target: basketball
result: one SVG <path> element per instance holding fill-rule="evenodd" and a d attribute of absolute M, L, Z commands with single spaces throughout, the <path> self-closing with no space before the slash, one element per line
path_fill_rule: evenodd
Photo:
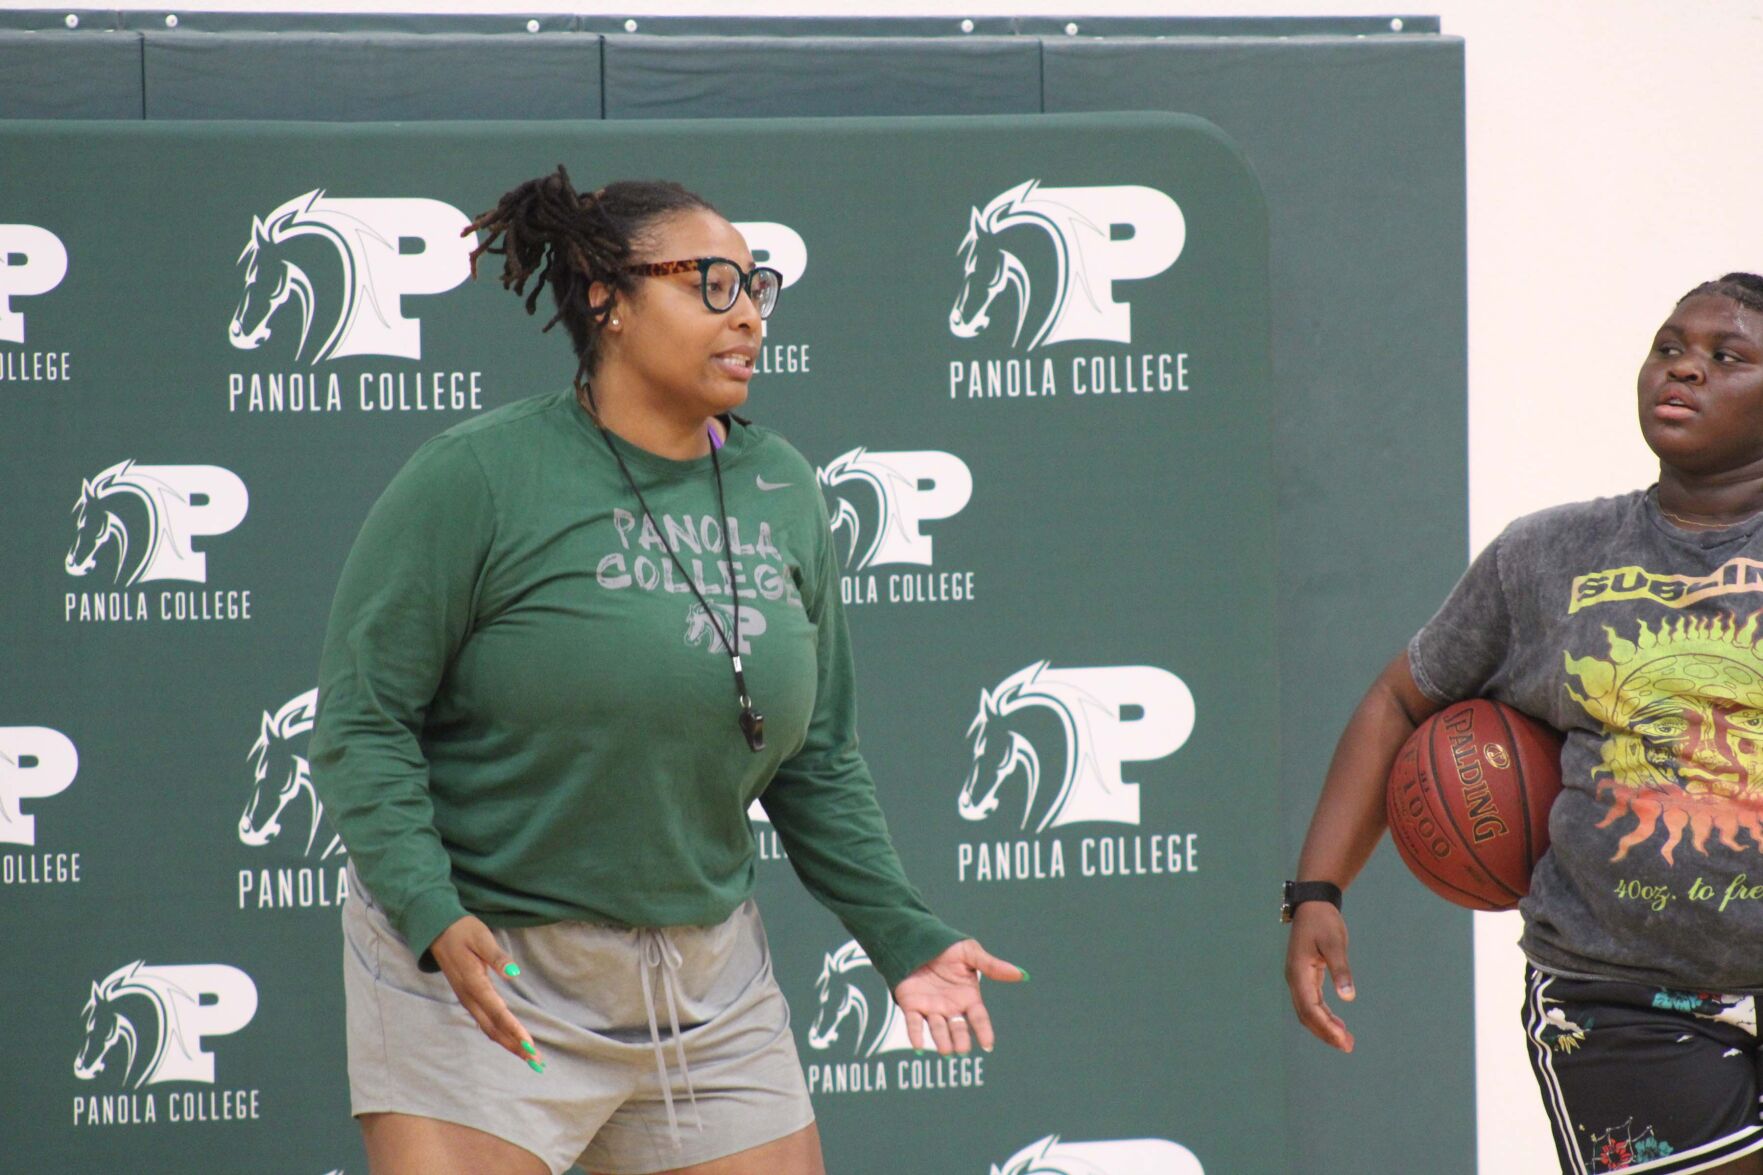
<path fill-rule="evenodd" d="M 1386 806 L 1391 836 L 1404 862 L 1419 880 L 1439 896 L 1464 908 L 1488 911 L 1511 910 L 1528 891 L 1532 868 L 1549 846 L 1548 816 L 1561 787 L 1560 756 L 1562 737 L 1552 729 L 1497 701 L 1475 699 L 1448 706 L 1420 724 L 1401 749 L 1388 778 Z"/>

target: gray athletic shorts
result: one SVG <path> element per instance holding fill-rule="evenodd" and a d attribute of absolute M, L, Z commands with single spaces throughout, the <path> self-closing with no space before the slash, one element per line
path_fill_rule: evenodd
<path fill-rule="evenodd" d="M 493 932 L 522 971 L 517 980 L 496 980 L 500 993 L 540 1047 L 547 1069 L 542 1075 L 484 1037 L 440 973 L 426 973 L 350 869 L 350 898 L 343 911 L 348 1058 L 352 1114 L 391 1112 L 435 1118 L 482 1130 L 531 1151 L 559 1174 L 578 1163 L 591 1173 L 642 1175 L 726 1156 L 795 1133 L 814 1120 L 784 998 L 774 979 L 764 929 L 752 900 L 718 926 L 634 929 L 575 922 Z"/>

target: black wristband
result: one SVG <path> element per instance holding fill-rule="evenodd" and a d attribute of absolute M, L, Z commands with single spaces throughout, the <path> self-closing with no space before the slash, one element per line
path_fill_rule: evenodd
<path fill-rule="evenodd" d="M 1342 891 L 1336 884 L 1324 881 L 1288 881 L 1283 884 L 1280 913 L 1281 923 L 1288 923 L 1292 921 L 1297 906 L 1309 901 L 1327 901 L 1338 909 L 1342 907 Z"/>

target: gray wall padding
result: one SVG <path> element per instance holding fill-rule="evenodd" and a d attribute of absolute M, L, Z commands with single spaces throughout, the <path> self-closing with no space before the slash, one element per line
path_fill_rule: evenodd
<path fill-rule="evenodd" d="M 605 109 L 607 118 L 709 117 L 831 115 L 925 115 L 1035 113 L 1041 110 L 1040 44 L 1032 39 L 980 37 L 920 39 L 907 38 L 757 37 L 717 38 L 635 36 L 605 38 Z"/>
<path fill-rule="evenodd" d="M 1335 739 L 1368 684 L 1444 597 L 1463 562 L 1467 542 L 1465 165 L 1463 43 L 1455 38 L 1406 38 L 1046 42 L 1044 62 L 1047 112 L 1160 109 L 1196 114 L 1217 124 L 1240 145 L 1261 179 L 1269 210 L 1278 461 L 1282 687 L 1279 705 L 1289 860 L 1295 860 Z M 1425 1139 L 1427 1172 L 1466 1175 L 1475 1168 L 1473 1034 L 1470 916 L 1447 906 L 1414 881 L 1387 846 L 1375 856 L 1346 903 L 1359 1000 L 1341 1011 L 1358 1036 L 1360 1057 L 1341 1058 L 1288 1021 L 1289 1169 L 1316 1173 L 1413 1170 L 1415 1140 Z M 1274 991 L 1265 1013 L 1287 1015 L 1283 992 Z"/>
<path fill-rule="evenodd" d="M 140 119 L 143 115 L 141 41 L 137 34 L 118 32 L 0 31 L 0 119 Z"/>
<path fill-rule="evenodd" d="M 153 119 L 254 119 L 348 121 L 467 119 L 502 120 L 600 119 L 601 115 L 600 45 L 598 37 L 517 35 L 173 33 L 145 33 L 146 118 Z"/>

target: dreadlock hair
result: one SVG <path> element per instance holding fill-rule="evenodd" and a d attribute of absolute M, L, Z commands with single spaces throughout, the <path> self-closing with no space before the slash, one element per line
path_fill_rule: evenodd
<path fill-rule="evenodd" d="M 486 253 L 504 256 L 501 285 L 525 296 L 526 312 L 534 315 L 541 291 L 549 283 L 557 311 L 542 329 L 547 332 L 560 321 L 568 331 L 579 363 L 573 382 L 578 392 L 586 389 L 599 360 L 599 344 L 614 301 L 611 295 L 596 305 L 588 302 L 591 283 L 600 282 L 614 295 L 634 292 L 637 280 L 625 270 L 637 246 L 659 220 L 685 211 L 716 211 L 705 199 L 670 181 L 617 181 L 587 195 L 578 195 L 561 163 L 555 172 L 524 182 L 503 195 L 494 208 L 477 216 L 466 231 L 487 233 L 471 254 L 472 277 L 476 278 L 477 258 Z M 525 287 L 537 275 L 530 292 Z"/>
<path fill-rule="evenodd" d="M 1747 272 L 1733 272 L 1724 275 L 1718 279 L 1700 284 L 1679 299 L 1679 304 L 1688 298 L 1706 294 L 1723 296 L 1752 311 L 1763 313 L 1763 276 Z"/>

